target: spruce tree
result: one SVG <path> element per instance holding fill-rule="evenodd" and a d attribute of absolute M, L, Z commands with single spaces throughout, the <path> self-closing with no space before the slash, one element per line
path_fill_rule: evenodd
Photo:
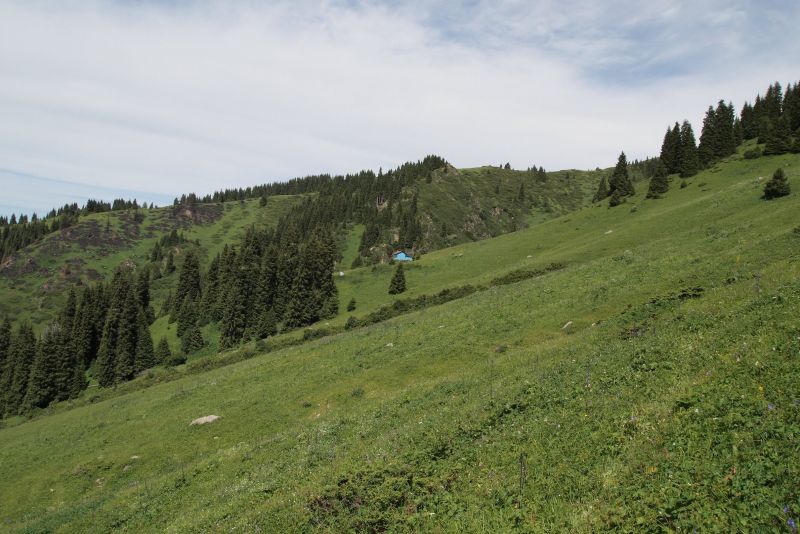
<path fill-rule="evenodd" d="M 679 124 L 676 122 L 672 128 L 668 127 L 663 140 L 660 154 L 660 158 L 666 167 L 668 174 L 673 174 L 679 172 L 678 165 L 678 156 L 681 138 Z"/>
<path fill-rule="evenodd" d="M 168 342 L 166 337 L 162 337 L 159 342 L 155 352 L 155 355 L 159 363 L 164 364 L 168 362 L 172 358 L 172 353 Z"/>
<path fill-rule="evenodd" d="M 790 186 L 782 168 L 778 168 L 774 173 L 771 179 L 765 184 L 763 198 L 769 200 L 789 195 L 790 193 Z"/>
<path fill-rule="evenodd" d="M 9 362 L 9 350 L 11 342 L 11 325 L 10 320 L 6 317 L 2 323 L 0 323 L 0 378 L 2 376 Z M 0 379 L 0 386 L 2 386 L 2 377 Z M 2 414 L 2 410 L 0 410 L 0 414 Z M 2 396 L 1 392 L 0 396 Z"/>
<path fill-rule="evenodd" d="M 173 297 L 173 302 L 179 303 L 183 304 L 185 299 L 192 304 L 198 303 L 202 294 L 200 269 L 198 260 L 194 252 L 189 250 L 186 255 L 182 264 L 177 285 Z M 177 319 L 174 306 L 172 320 Z"/>
<path fill-rule="evenodd" d="M 116 352 L 115 384 L 132 379 L 136 371 L 136 357 L 139 327 L 139 308 L 135 290 L 131 281 L 126 285 L 122 312 L 118 332 Z"/>
<path fill-rule="evenodd" d="M 684 121 L 680 132 L 679 147 L 677 159 L 677 170 L 682 178 L 694 176 L 699 171 L 699 163 L 697 147 L 696 147 L 694 134 L 691 125 L 688 121 Z"/>
<path fill-rule="evenodd" d="M 59 357 L 60 347 L 58 341 L 58 325 L 52 324 L 45 329 L 40 343 L 39 343 L 31 366 L 21 412 L 27 412 L 35 408 L 43 408 L 49 405 L 56 397 L 56 387 L 54 378 L 56 373 L 56 361 Z"/>
<path fill-rule="evenodd" d="M 782 118 L 776 121 L 768 137 L 764 150 L 764 155 L 779 155 L 788 153 L 791 147 L 790 140 L 791 142 L 790 134 L 786 120 Z"/>
<path fill-rule="evenodd" d="M 181 348 L 183 353 L 187 355 L 197 351 L 203 347 L 205 343 L 200 330 L 198 326 L 193 326 L 181 340 Z"/>
<path fill-rule="evenodd" d="M 156 361 L 152 339 L 148 328 L 149 322 L 144 311 L 140 307 L 139 312 L 135 361 L 135 371 L 137 373 L 155 366 L 157 362 Z"/>
<path fill-rule="evenodd" d="M 402 293 L 406 290 L 406 282 L 402 263 L 397 265 L 397 267 L 395 272 L 391 280 L 388 292 L 389 294 L 394 295 Z"/>
<path fill-rule="evenodd" d="M 656 167 L 656 171 L 653 177 L 651 178 L 646 198 L 659 198 L 669 190 L 669 181 L 666 167 L 660 160 Z"/>
<path fill-rule="evenodd" d="M 634 188 L 629 176 L 626 156 L 624 152 L 622 152 L 619 157 L 616 165 L 609 182 L 609 191 L 612 196 L 615 192 L 620 200 L 625 197 L 632 196 L 635 194 Z"/>
<path fill-rule="evenodd" d="M 70 382 L 70 386 L 68 398 L 77 398 L 88 386 L 88 382 L 86 378 L 86 371 L 83 362 L 77 361 L 73 371 L 72 378 Z"/>
<path fill-rule="evenodd" d="M 609 196 L 608 187 L 605 175 L 602 175 L 599 183 L 598 188 L 593 198 L 593 202 L 597 202 L 603 200 Z"/>
<path fill-rule="evenodd" d="M 353 311 L 356 309 L 356 299 L 352 297 L 348 303 L 346 308 L 348 312 Z"/>
<path fill-rule="evenodd" d="M 155 319 L 154 312 L 150 305 L 150 284 L 151 272 L 148 267 L 144 267 L 139 271 L 136 281 L 136 290 L 138 305 L 145 313 L 146 319 L 150 325 Z"/>
<path fill-rule="evenodd" d="M 708 166 L 714 161 L 715 155 L 715 137 L 716 115 L 713 107 L 709 106 L 704 119 L 697 153 L 700 165 L 704 167 Z"/>
<path fill-rule="evenodd" d="M 18 326 L 16 333 L 12 337 L 12 342 L 9 350 L 12 367 L 9 386 L 6 392 L 6 414 L 20 414 L 24 398 L 27 392 L 30 370 L 37 353 L 37 343 L 31 324 L 25 323 Z"/>
<path fill-rule="evenodd" d="M 273 336 L 277 334 L 277 319 L 273 309 L 269 309 L 263 312 L 259 318 L 255 328 L 254 337 L 258 339 L 264 339 Z"/>

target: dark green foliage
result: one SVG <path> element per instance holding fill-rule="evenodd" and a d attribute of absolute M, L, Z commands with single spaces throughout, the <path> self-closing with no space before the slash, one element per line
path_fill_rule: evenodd
<path fill-rule="evenodd" d="M 155 318 L 154 313 L 150 305 L 150 284 L 151 272 L 148 267 L 144 267 L 139 272 L 136 281 L 136 295 L 138 302 L 138 306 L 145 311 L 146 318 L 148 325 L 152 323 Z"/>
<path fill-rule="evenodd" d="M 322 318 L 334 315 L 338 310 L 338 293 L 333 278 L 333 268 L 336 253 L 335 244 L 330 235 L 321 231 L 313 235 L 303 248 L 297 271 L 289 296 L 289 303 L 286 314 L 286 325 L 291 328 L 308 325 Z"/>
<path fill-rule="evenodd" d="M 519 282 L 525 280 L 542 276 L 548 273 L 563 269 L 565 267 L 565 263 L 555 262 L 549 264 L 543 268 L 539 269 L 523 269 L 512 271 L 499 277 L 492 279 L 489 285 L 492 286 L 501 286 Z"/>
<path fill-rule="evenodd" d="M 698 149 L 699 164 L 706 167 L 734 153 L 737 145 L 737 134 L 735 130 L 735 112 L 732 104 L 720 100 L 716 108 L 709 107 L 705 116 Z"/>
<path fill-rule="evenodd" d="M 388 293 L 393 295 L 403 293 L 406 289 L 406 282 L 402 264 L 399 263 L 391 280 L 389 288 Z"/>
<path fill-rule="evenodd" d="M 131 272 L 121 268 L 116 271 L 108 290 L 110 299 L 94 367 L 95 374 L 101 386 L 106 387 L 131 379 L 139 371 L 151 367 L 156 363 L 148 327 L 147 311 L 142 309 L 136 282 Z"/>
<path fill-rule="evenodd" d="M 184 303 L 184 299 L 188 299 L 192 303 L 199 301 L 201 294 L 201 279 L 199 263 L 194 252 L 190 250 L 186 253 L 180 272 L 178 281 L 173 298 L 174 302 Z"/>
<path fill-rule="evenodd" d="M 155 356 L 158 362 L 162 363 L 162 364 L 167 362 L 172 358 L 172 353 L 168 342 L 166 337 L 162 337 L 159 342 L 157 347 L 155 351 Z"/>
<path fill-rule="evenodd" d="M 607 184 L 606 177 L 602 176 L 599 183 L 598 188 L 593 198 L 593 202 L 597 202 L 603 200 L 609 196 L 608 186 Z"/>
<path fill-rule="evenodd" d="M 787 121 L 782 118 L 775 121 L 773 128 L 770 131 L 767 138 L 763 154 L 766 156 L 786 154 L 790 151 L 791 143 L 791 139 Z"/>
<path fill-rule="evenodd" d="M 146 316 L 144 311 L 140 308 L 139 313 L 137 339 L 135 362 L 135 372 L 139 373 L 144 370 L 154 367 L 157 363 L 154 350 L 152 338 L 149 331 L 149 321 Z"/>
<path fill-rule="evenodd" d="M 744 159 L 756 159 L 761 157 L 762 156 L 762 152 L 760 148 L 756 147 L 745 151 L 743 155 Z"/>
<path fill-rule="evenodd" d="M 356 309 L 356 300 L 355 298 L 351 298 L 351 299 L 348 303 L 346 308 L 348 312 L 353 311 Z"/>
<path fill-rule="evenodd" d="M 698 152 L 693 131 L 691 125 L 688 121 L 684 121 L 681 127 L 680 134 L 677 158 L 677 170 L 683 178 L 694 176 L 698 172 L 700 163 L 698 157 Z"/>
<path fill-rule="evenodd" d="M 263 208 L 264 207 L 267 205 L 267 197 L 262 195 L 259 199 L 259 206 Z"/>
<path fill-rule="evenodd" d="M 660 164 L 655 175 L 651 178 L 646 198 L 659 198 L 669 190 L 669 179 L 667 173 L 666 165 Z"/>
<path fill-rule="evenodd" d="M 201 349 L 205 344 L 202 334 L 198 326 L 195 325 L 191 327 L 181 339 L 181 350 L 183 353 L 188 355 Z"/>
<path fill-rule="evenodd" d="M 167 255 L 164 270 L 165 274 L 169 275 L 175 271 L 174 258 L 174 254 L 171 250 Z"/>
<path fill-rule="evenodd" d="M 56 393 L 55 379 L 58 365 L 57 361 L 60 357 L 61 347 L 58 341 L 57 325 L 52 325 L 45 330 L 41 340 L 37 345 L 37 349 L 30 370 L 25 396 L 22 403 L 21 411 L 26 412 L 36 408 L 43 408 L 47 406 L 55 399 Z"/>
<path fill-rule="evenodd" d="M 769 200 L 789 195 L 790 193 L 790 186 L 782 168 L 778 168 L 774 173 L 771 179 L 765 184 L 763 198 Z"/>
<path fill-rule="evenodd" d="M 623 151 L 619 157 L 616 165 L 609 182 L 609 192 L 612 197 L 613 205 L 618 205 L 624 197 L 631 196 L 635 194 L 634 188 L 629 176 L 628 169 L 627 159 Z"/>
<path fill-rule="evenodd" d="M 277 318 L 273 309 L 269 309 L 260 315 L 258 322 L 255 329 L 255 339 L 264 339 L 276 335 L 278 331 L 277 324 Z"/>
<path fill-rule="evenodd" d="M 21 413 L 23 406 L 23 401 L 27 392 L 30 370 L 37 353 L 37 344 L 31 324 L 25 323 L 18 326 L 16 332 L 12 335 L 7 357 L 8 361 L 3 377 L 0 392 L 3 396 L 4 414 L 11 415 Z"/>
<path fill-rule="evenodd" d="M 679 172 L 678 157 L 681 144 L 681 130 L 677 121 L 672 128 L 667 128 L 662 145 L 660 155 L 660 159 L 666 167 L 668 174 L 673 174 Z"/>
<path fill-rule="evenodd" d="M 10 386 L 10 378 L 6 376 L 10 368 L 11 325 L 10 320 L 6 317 L 0 325 L 0 418 L 4 412 L 5 394 Z"/>
<path fill-rule="evenodd" d="M 619 190 L 615 190 L 609 197 L 609 207 L 614 207 L 622 204 L 625 200 L 620 193 Z"/>

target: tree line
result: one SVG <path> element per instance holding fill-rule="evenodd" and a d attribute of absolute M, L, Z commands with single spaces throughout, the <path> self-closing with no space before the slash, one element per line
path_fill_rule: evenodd
<path fill-rule="evenodd" d="M 714 106 L 709 106 L 704 117 L 700 138 L 698 144 L 691 124 L 687 119 L 666 129 L 658 159 L 646 160 L 650 182 L 646 198 L 658 198 L 669 190 L 670 175 L 678 174 L 682 178 L 689 178 L 736 152 L 738 146 L 745 140 L 756 139 L 758 144 L 764 144 L 763 152 L 759 147 L 744 154 L 746 158 L 764 155 L 777 155 L 791 152 L 800 153 L 800 82 L 790 83 L 784 92 L 778 81 L 769 86 L 764 96 L 758 95 L 753 104 L 745 102 L 738 116 L 732 103 L 721 100 Z M 634 195 L 634 189 L 627 170 L 628 166 L 623 152 L 610 178 L 602 177 L 593 200 L 595 202 L 609 198 L 609 205 L 614 206 L 624 202 L 625 197 Z"/>

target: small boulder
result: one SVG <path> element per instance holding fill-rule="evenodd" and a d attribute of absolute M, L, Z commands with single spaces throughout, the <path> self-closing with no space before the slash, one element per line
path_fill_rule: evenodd
<path fill-rule="evenodd" d="M 222 417 L 215 415 L 209 415 L 207 416 L 201 417 L 194 420 L 190 423 L 190 426 L 197 425 L 202 425 L 212 423 L 216 421 Z"/>

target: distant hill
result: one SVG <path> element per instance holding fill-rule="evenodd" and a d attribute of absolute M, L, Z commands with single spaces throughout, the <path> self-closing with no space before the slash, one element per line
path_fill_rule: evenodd
<path fill-rule="evenodd" d="M 9 316 L 19 321 L 28 319 L 39 329 L 53 318 L 71 286 L 109 279 L 115 268 L 128 262 L 141 266 L 148 262 L 155 243 L 174 230 L 180 232 L 200 254 L 204 265 L 227 244 L 236 245 L 247 227 L 272 227 L 305 197 L 301 195 L 272 195 L 264 207 L 257 199 L 185 204 L 150 209 L 120 210 L 83 216 L 72 226 L 52 233 L 13 254 L 0 267 L 0 317 Z M 416 190 L 419 196 L 420 220 L 426 231 L 419 245 L 426 251 L 460 243 L 501 235 L 588 205 L 600 172 L 567 171 L 547 174 L 546 181 L 537 180 L 531 172 L 489 167 L 460 170 L 449 166 L 433 173 L 432 182 L 418 181 L 415 187 L 406 188 L 404 194 L 409 200 Z M 159 308 L 162 296 L 158 282 L 154 280 L 155 306 Z M 353 240 L 360 240 L 364 226 L 354 228 Z M 521 184 L 524 188 L 523 199 L 518 198 Z"/>

